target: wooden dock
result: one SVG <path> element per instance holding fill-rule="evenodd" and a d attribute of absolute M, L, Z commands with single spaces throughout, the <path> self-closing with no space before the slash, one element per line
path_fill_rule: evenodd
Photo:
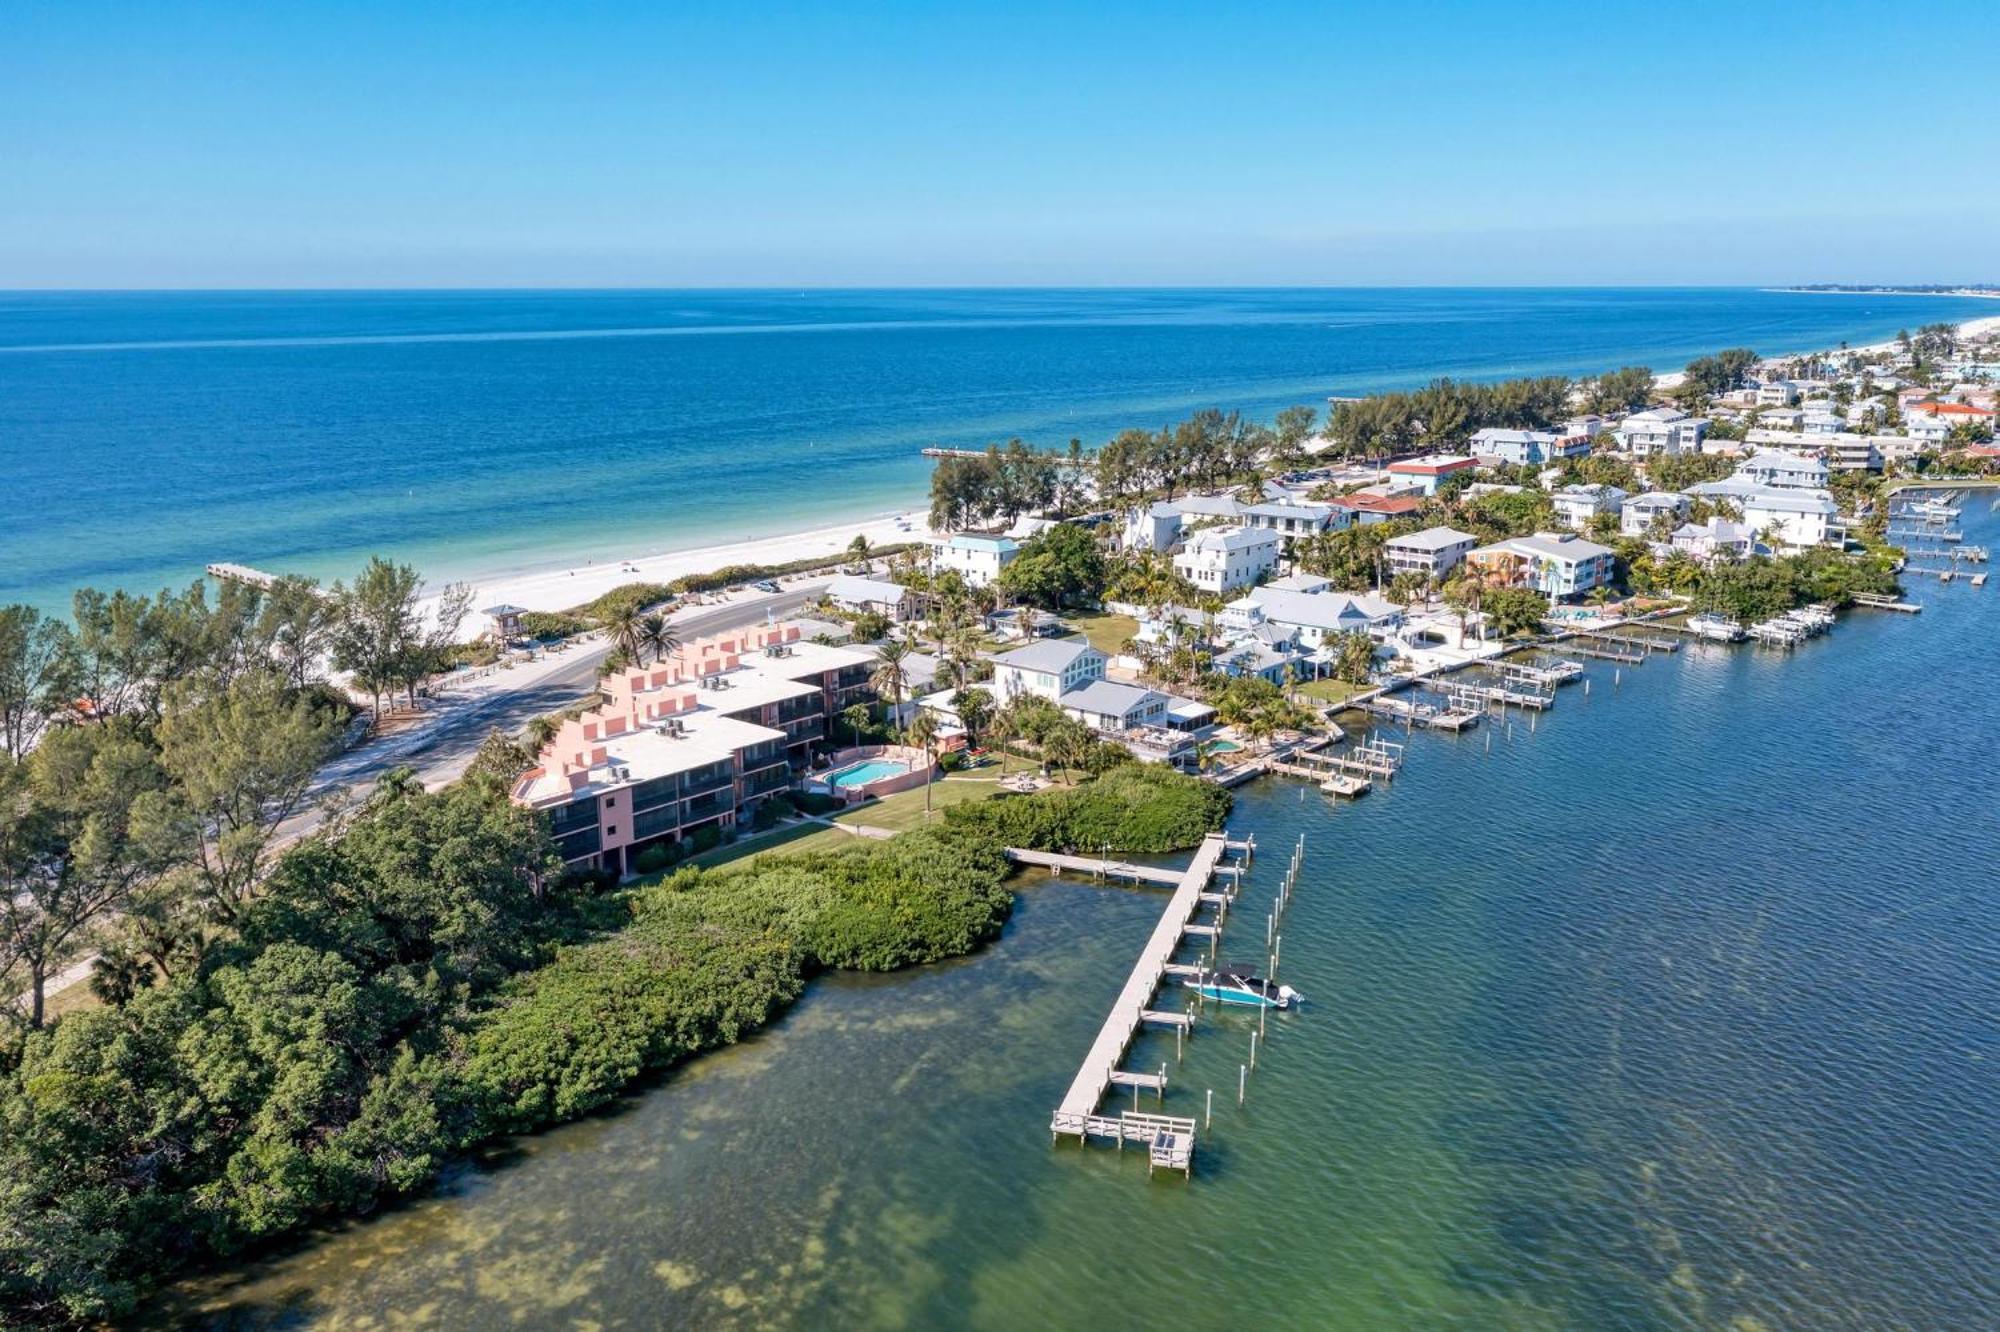
<path fill-rule="evenodd" d="M 1370 779 L 1343 771 L 1335 762 L 1328 760 L 1318 764 L 1274 759 L 1266 761 L 1266 771 L 1299 778 L 1316 784 L 1324 793 L 1340 796 L 1358 796 L 1373 788 Z"/>
<path fill-rule="evenodd" d="M 1923 609 L 1920 604 L 1898 600 L 1892 597 L 1866 593 L 1854 593 L 1852 599 L 1857 606 L 1874 609 L 1888 610 L 1909 613 L 1919 613 Z"/>
<path fill-rule="evenodd" d="M 1563 639 L 1565 650 L 1596 659 L 1609 660 L 1623 664 L 1642 664 L 1646 658 L 1644 653 L 1603 646 L 1593 642 L 1585 642 L 1577 638 Z"/>
<path fill-rule="evenodd" d="M 1440 706 L 1381 696 L 1354 705 L 1364 712 L 1409 726 L 1456 732 L 1477 723 L 1481 715 L 1478 710 L 1450 705 Z"/>
<path fill-rule="evenodd" d="M 1208 893 L 1209 884 L 1230 845 L 1224 833 L 1209 833 L 1185 870 L 1178 871 L 1176 887 L 1075 1077 L 1049 1123 L 1053 1140 L 1069 1134 L 1083 1140 L 1093 1137 L 1146 1141 L 1154 1154 L 1151 1163 L 1191 1171 L 1195 1121 L 1127 1112 L 1114 1117 L 1096 1113 L 1111 1086 L 1150 1087 L 1163 1096 L 1166 1073 L 1124 1072 L 1119 1066 L 1142 1024 L 1179 1016 L 1181 1026 L 1192 1026 L 1192 1015 L 1169 1015 L 1149 1006 L 1165 976 L 1185 974 L 1171 959 L 1185 937 L 1198 931 L 1212 937 L 1216 927 L 1192 925 Z M 1085 867 L 1099 863 L 1083 857 L 1078 859 Z"/>
<path fill-rule="evenodd" d="M 1108 858 L 1070 855 L 1019 848 L 1005 848 L 1005 855 L 1014 863 L 1107 880 L 1118 880 L 1172 887 L 1181 883 L 1185 872 L 1163 867 L 1145 866 Z"/>

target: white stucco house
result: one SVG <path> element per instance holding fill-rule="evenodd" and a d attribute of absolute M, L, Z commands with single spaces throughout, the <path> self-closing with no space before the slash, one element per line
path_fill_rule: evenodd
<path fill-rule="evenodd" d="M 1829 492 L 1823 489 L 1766 486 L 1740 475 L 1691 487 L 1689 494 L 1729 503 L 1739 511 L 1742 522 L 1756 534 L 1772 531 L 1781 547 L 1800 548 L 1821 544 L 1844 535 L 1839 526 L 1839 509 Z"/>
<path fill-rule="evenodd" d="M 983 587 L 997 579 L 1000 573 L 1019 553 L 1020 545 L 1010 537 L 959 533 L 941 543 L 936 549 L 935 566 L 940 571 L 948 569 L 957 572 L 969 587 Z"/>
<path fill-rule="evenodd" d="M 1621 488 L 1605 484 L 1588 484 L 1563 487 L 1552 492 L 1551 501 L 1559 518 L 1567 525 L 1578 530 L 1588 528 L 1599 514 L 1618 515 L 1629 493 Z"/>
<path fill-rule="evenodd" d="M 1685 516 L 1691 507 L 1688 497 L 1677 492 L 1651 491 L 1631 498 L 1625 502 L 1620 515 L 1620 535 L 1645 537 L 1650 531 L 1655 521 L 1664 515 L 1677 519 Z"/>
<path fill-rule="evenodd" d="M 1415 573 L 1441 580 L 1479 543 L 1476 536 L 1444 525 L 1389 539 L 1383 549 L 1385 564 L 1390 574 Z"/>
<path fill-rule="evenodd" d="M 842 574 L 833 578 L 827 587 L 826 596 L 836 607 L 853 612 L 876 612 L 897 623 L 909 618 L 915 613 L 916 599 L 910 589 L 894 582 L 870 577 Z"/>
<path fill-rule="evenodd" d="M 1200 530 L 1188 537 L 1181 551 L 1173 559 L 1174 568 L 1196 588 L 1206 592 L 1227 592 L 1254 585 L 1258 579 L 1275 568 L 1279 558 L 1281 539 L 1275 532 L 1242 527 L 1218 527 Z"/>
<path fill-rule="evenodd" d="M 1640 457 L 1662 454 L 1674 455 L 1699 451 L 1710 422 L 1705 418 L 1698 418 L 1672 407 L 1657 407 L 1631 414 L 1618 424 L 1614 432 L 1622 448 Z"/>
<path fill-rule="evenodd" d="M 1823 488 L 1827 485 L 1829 470 L 1825 462 L 1816 457 L 1784 450 L 1759 448 L 1737 466 L 1735 476 L 1760 486 L 1776 488 Z"/>

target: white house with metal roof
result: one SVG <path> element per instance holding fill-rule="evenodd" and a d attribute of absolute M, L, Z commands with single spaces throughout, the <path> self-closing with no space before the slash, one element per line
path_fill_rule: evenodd
<path fill-rule="evenodd" d="M 1170 550 L 1179 542 L 1182 525 L 1182 514 L 1178 508 L 1166 501 L 1155 501 L 1129 510 L 1125 514 L 1121 534 L 1121 547 L 1129 551 L 1149 550 L 1162 552 Z"/>
<path fill-rule="evenodd" d="M 898 622 L 910 618 L 916 607 L 915 597 L 910 589 L 894 582 L 862 576 L 842 574 L 833 578 L 827 587 L 826 596 L 834 605 L 849 611 L 878 613 Z"/>
<path fill-rule="evenodd" d="M 1817 457 L 1783 450 L 1759 448 L 1739 464 L 1734 476 L 1762 487 L 1820 489 L 1827 485 L 1829 474 L 1827 464 Z"/>
<path fill-rule="evenodd" d="M 1303 648 L 1312 649 L 1348 630 L 1389 632 L 1402 621 L 1403 607 L 1377 595 L 1330 592 L 1309 594 L 1264 588 L 1257 589 L 1225 606 L 1216 621 L 1221 628 L 1241 636 L 1251 635 L 1262 626 L 1275 627 Z"/>
<path fill-rule="evenodd" d="M 1064 711 L 1099 732 L 1117 732 L 1139 727 L 1163 726 L 1167 724 L 1170 697 L 1163 693 L 1137 686 L 1099 678 L 1067 692 L 1058 701 Z"/>
<path fill-rule="evenodd" d="M 1028 693 L 1059 704 L 1064 693 L 1103 678 L 1108 657 L 1082 639 L 1044 639 L 990 658 L 994 668 L 993 692 L 1003 705 Z"/>

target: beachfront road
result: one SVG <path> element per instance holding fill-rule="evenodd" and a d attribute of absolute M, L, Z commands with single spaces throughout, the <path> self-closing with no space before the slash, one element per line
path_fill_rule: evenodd
<path fill-rule="evenodd" d="M 609 643 L 593 638 L 567 650 L 556 666 L 517 686 L 488 689 L 441 707 L 435 719 L 407 733 L 357 747 L 326 765 L 316 780 L 306 808 L 280 826 L 280 842 L 291 841 L 317 827 L 329 813 L 365 796 L 382 776 L 398 767 L 410 767 L 426 788 L 433 789 L 460 777 L 492 729 L 515 733 L 534 717 L 573 705 L 594 690 L 602 662 L 610 651 Z M 791 615 L 818 600 L 829 580 L 820 578 L 787 586 L 777 594 L 755 594 L 721 605 L 688 607 L 669 616 L 675 632 L 682 641 L 762 623 L 769 618 Z"/>
<path fill-rule="evenodd" d="M 536 716 L 570 706 L 595 689 L 599 667 L 611 649 L 609 644 L 591 639 L 568 650 L 555 666 L 516 687 L 499 686 L 447 701 L 428 722 L 405 733 L 363 745 L 336 758 L 320 771 L 301 809 L 278 826 L 274 850 L 306 836 L 331 817 L 365 797 L 382 776 L 399 767 L 411 767 L 426 788 L 432 789 L 460 777 L 492 729 L 515 732 Z M 751 594 L 722 605 L 689 607 L 670 616 L 676 634 L 684 641 L 789 615 L 816 601 L 830 580 L 818 578 L 789 585 L 777 594 Z M 50 978 L 46 990 L 50 998 L 90 978 L 97 957 L 91 953 Z"/>

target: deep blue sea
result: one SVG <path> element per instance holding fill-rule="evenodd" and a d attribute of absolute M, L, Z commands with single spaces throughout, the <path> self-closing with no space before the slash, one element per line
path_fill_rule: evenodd
<path fill-rule="evenodd" d="M 1533 372 L 1585 373 L 1628 363 L 1675 369 L 1692 356 L 1733 344 L 1773 353 L 1880 339 L 1905 326 L 1992 313 L 1992 303 L 1963 299 L 1655 289 L 680 291 L 0 294 L 0 599 L 62 608 L 79 584 L 150 589 L 189 581 L 216 559 L 329 577 L 348 574 L 374 552 L 411 560 L 436 577 L 506 571 L 760 537 L 922 502 L 927 474 L 920 447 L 1022 438 L 1038 444 L 1097 443 L 1129 425 L 1158 426 L 1206 405 L 1267 417 L 1285 405 L 1450 376 L 1491 378 Z"/>

